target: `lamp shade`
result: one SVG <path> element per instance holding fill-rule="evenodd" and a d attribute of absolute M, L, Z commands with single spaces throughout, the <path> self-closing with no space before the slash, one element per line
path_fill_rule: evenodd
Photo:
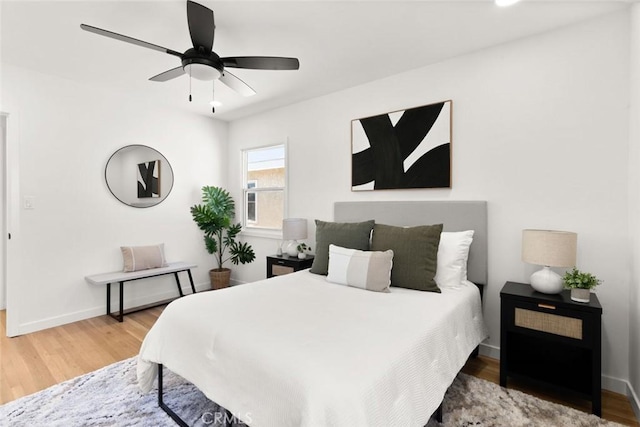
<path fill-rule="evenodd" d="M 553 267 L 570 267 L 575 266 L 576 262 L 577 240 L 577 234 L 572 232 L 547 230 L 524 229 L 522 236 L 522 261 L 532 264 Z"/>
<path fill-rule="evenodd" d="M 288 218 L 283 220 L 283 240 L 299 240 L 307 238 L 307 220 L 303 218 Z"/>

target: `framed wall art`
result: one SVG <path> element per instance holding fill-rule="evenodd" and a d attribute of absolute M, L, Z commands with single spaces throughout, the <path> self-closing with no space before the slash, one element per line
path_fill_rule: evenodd
<path fill-rule="evenodd" d="M 422 188 L 451 188 L 451 146 L 452 100 L 441 102 L 360 119 L 352 120 L 352 191 Z"/>

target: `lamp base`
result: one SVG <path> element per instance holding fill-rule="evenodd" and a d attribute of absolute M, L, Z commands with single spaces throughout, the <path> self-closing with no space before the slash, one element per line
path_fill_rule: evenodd
<path fill-rule="evenodd" d="M 547 294 L 556 294 L 561 293 L 564 287 L 561 276 L 551 270 L 548 266 L 544 266 L 542 269 L 537 271 L 531 275 L 531 285 L 535 291 Z"/>
<path fill-rule="evenodd" d="M 292 240 L 289 244 L 287 248 L 287 254 L 291 257 L 297 257 L 298 253 L 298 252 L 297 248 L 298 244 L 297 240 Z"/>

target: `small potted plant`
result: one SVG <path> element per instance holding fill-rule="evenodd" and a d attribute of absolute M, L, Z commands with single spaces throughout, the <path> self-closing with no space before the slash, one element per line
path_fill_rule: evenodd
<path fill-rule="evenodd" d="M 578 302 L 589 303 L 591 290 L 602 282 L 592 274 L 581 271 L 574 267 L 571 271 L 567 271 L 563 278 L 564 287 L 571 290 L 571 299 Z"/>
<path fill-rule="evenodd" d="M 311 251 L 311 247 L 305 244 L 305 243 L 301 243 L 297 245 L 298 256 L 299 259 L 305 259 L 307 255 L 306 251 Z"/>

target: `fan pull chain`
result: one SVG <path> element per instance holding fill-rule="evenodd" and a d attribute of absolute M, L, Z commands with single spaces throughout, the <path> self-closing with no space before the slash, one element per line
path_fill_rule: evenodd
<path fill-rule="evenodd" d="M 191 68 L 191 64 L 189 67 L 189 102 L 192 102 L 192 83 Z"/>
<path fill-rule="evenodd" d="M 212 113 L 215 113 L 215 107 L 214 103 L 215 99 L 215 84 L 213 80 L 212 83 L 212 104 L 211 102 L 212 108 Z"/>

